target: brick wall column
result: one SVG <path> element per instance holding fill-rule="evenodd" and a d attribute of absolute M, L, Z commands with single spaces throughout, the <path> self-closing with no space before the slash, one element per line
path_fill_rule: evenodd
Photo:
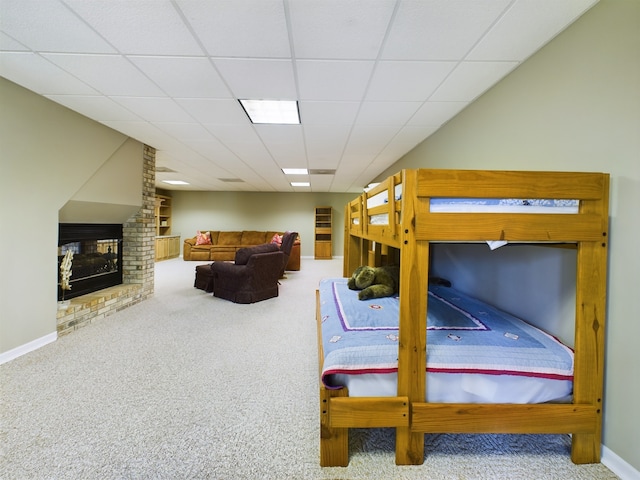
<path fill-rule="evenodd" d="M 123 284 L 142 284 L 141 300 L 153 294 L 154 286 L 155 240 L 155 158 L 156 150 L 152 147 L 144 145 L 143 152 L 143 169 L 142 206 L 138 213 L 126 221 L 123 225 Z"/>

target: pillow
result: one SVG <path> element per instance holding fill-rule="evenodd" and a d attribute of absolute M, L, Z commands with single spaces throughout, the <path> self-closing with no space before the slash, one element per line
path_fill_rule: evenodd
<path fill-rule="evenodd" d="M 249 259 L 253 254 L 266 253 L 270 252 L 279 251 L 279 248 L 276 244 L 270 243 L 249 247 L 240 248 L 236 251 L 235 260 L 235 265 L 246 265 Z"/>
<path fill-rule="evenodd" d="M 197 232 L 196 239 L 196 245 L 210 245 L 212 244 L 210 236 L 210 232 L 205 232 L 203 233 L 198 230 Z"/>

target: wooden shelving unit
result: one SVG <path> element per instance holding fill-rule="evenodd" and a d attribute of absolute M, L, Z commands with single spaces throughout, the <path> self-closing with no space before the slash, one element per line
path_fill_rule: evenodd
<path fill-rule="evenodd" d="M 172 201 L 171 197 L 163 195 L 156 195 L 155 210 L 156 237 L 155 244 L 155 259 L 158 261 L 180 256 L 180 235 L 172 235 L 171 231 Z"/>
<path fill-rule="evenodd" d="M 172 201 L 171 197 L 160 195 L 156 195 L 155 210 L 156 236 L 163 236 L 171 234 L 171 215 Z"/>
<path fill-rule="evenodd" d="M 332 259 L 332 207 L 324 207 L 315 207 L 315 223 L 314 238 L 315 244 L 314 253 L 315 259 Z"/>

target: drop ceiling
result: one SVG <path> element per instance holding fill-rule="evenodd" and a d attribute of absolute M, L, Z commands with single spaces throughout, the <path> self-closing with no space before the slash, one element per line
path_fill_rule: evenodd
<path fill-rule="evenodd" d="M 285 192 L 359 192 L 369 182 L 526 60 L 595 4 L 594 0 L 0 0 L 0 75 L 58 103 L 157 149 L 156 185 L 161 188 L 189 190 Z M 299 100 L 301 125 L 252 125 L 238 102 L 239 98 Z M 280 168 L 308 168 L 316 171 L 313 175 L 285 176 Z M 291 187 L 290 181 L 310 180 L 311 187 Z M 162 180 L 184 180 L 190 185 L 170 186 Z"/>

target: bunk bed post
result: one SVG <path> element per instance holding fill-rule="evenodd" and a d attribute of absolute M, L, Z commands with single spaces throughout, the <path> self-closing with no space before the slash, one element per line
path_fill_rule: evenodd
<path fill-rule="evenodd" d="M 359 266 L 364 264 L 362 259 L 364 250 L 363 239 L 355 236 L 351 234 L 351 223 L 352 219 L 350 214 L 351 210 L 351 203 L 348 203 L 345 209 L 344 242 L 343 275 L 345 277 L 350 277 L 354 270 Z"/>
<path fill-rule="evenodd" d="M 602 194 L 600 199 L 581 201 L 581 213 L 591 213 L 599 215 L 602 220 L 602 239 L 598 241 L 578 241 L 576 285 L 576 318 L 573 404 L 588 404 L 594 409 L 594 433 L 573 433 L 571 459 L 576 464 L 600 462 L 603 400 L 605 318 L 606 314 L 606 285 L 607 263 L 609 178 L 608 174 L 603 174 Z"/>
<path fill-rule="evenodd" d="M 425 401 L 426 330 L 429 248 L 429 241 L 416 241 L 415 223 L 417 213 L 428 207 L 428 200 L 417 198 L 417 170 L 403 170 L 403 192 L 402 203 L 399 304 L 400 305 L 398 359 L 398 387 L 397 396 L 408 397 L 410 404 Z M 416 433 L 409 427 L 396 428 L 396 465 L 422 464 L 424 457 L 424 433 Z"/>
<path fill-rule="evenodd" d="M 331 398 L 338 397 L 348 397 L 348 392 L 346 388 L 338 390 L 328 390 L 321 384 L 320 391 L 320 466 L 325 467 L 347 466 L 349 461 L 348 438 L 348 428 L 334 427 L 330 427 L 330 412 L 329 407 Z"/>
<path fill-rule="evenodd" d="M 331 427 L 330 403 L 333 397 L 348 397 L 348 390 L 345 388 L 337 390 L 328 390 L 320 380 L 319 392 L 320 406 L 320 465 L 324 467 L 327 466 L 347 466 L 349 461 L 348 444 L 348 428 L 341 428 Z M 322 335 L 319 291 L 316 289 L 316 319 L 318 348 L 319 372 L 318 372 L 321 379 L 324 359 L 324 352 L 322 340 Z"/>

